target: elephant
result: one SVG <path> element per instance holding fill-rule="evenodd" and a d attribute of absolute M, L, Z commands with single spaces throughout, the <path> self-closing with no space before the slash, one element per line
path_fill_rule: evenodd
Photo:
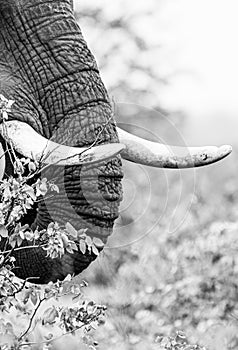
<path fill-rule="evenodd" d="M 62 225 L 68 222 L 77 229 L 86 228 L 89 236 L 100 238 L 105 244 L 112 233 L 114 223 L 118 216 L 120 203 L 122 199 L 122 158 L 149 166 L 171 168 L 182 168 L 206 165 L 222 159 L 231 152 L 230 146 L 189 148 L 184 150 L 178 147 L 170 148 L 161 144 L 142 139 L 118 128 L 114 118 L 113 108 L 107 91 L 103 83 L 94 57 L 89 49 L 74 15 L 72 0 L 0 0 L 0 93 L 8 100 L 14 101 L 4 128 L 0 123 L 1 145 L 4 159 L 1 163 L 1 172 L 5 178 L 14 173 L 11 161 L 11 151 L 6 152 L 10 142 L 18 154 L 39 160 L 47 147 L 47 154 L 44 160 L 47 165 L 43 176 L 53 180 L 60 190 L 54 196 L 43 200 L 36 204 L 22 220 L 30 225 L 32 229 L 45 229 L 52 220 Z M 64 279 L 69 274 L 80 274 L 97 257 L 92 253 L 83 254 L 79 251 L 72 254 L 66 254 L 60 259 L 49 259 L 42 248 L 30 248 L 15 252 L 16 264 L 15 274 L 20 278 L 33 277 L 32 281 L 41 284 Z"/>

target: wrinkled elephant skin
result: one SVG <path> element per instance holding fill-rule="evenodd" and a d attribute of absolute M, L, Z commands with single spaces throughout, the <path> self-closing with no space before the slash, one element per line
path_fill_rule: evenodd
<path fill-rule="evenodd" d="M 90 145 L 97 139 L 98 144 L 113 143 L 118 142 L 118 138 L 109 97 L 100 77 L 97 65 L 83 38 L 79 27 L 73 15 L 72 1 L 68 0 L 57 1 L 33 0 L 12 1 L 0 1 L 1 18 L 0 23 L 0 93 L 9 99 L 15 100 L 10 119 L 26 122 L 40 134 L 56 142 L 69 146 L 86 147 Z M 32 228 L 45 228 L 52 220 L 63 224 L 69 221 L 76 229 L 88 227 L 88 234 L 101 238 L 105 243 L 112 230 L 114 222 L 118 215 L 118 210 L 122 195 L 121 181 L 122 175 L 120 156 L 97 165 L 85 166 L 49 167 L 42 176 L 53 179 L 59 188 L 59 194 L 41 202 L 24 220 L 31 223 Z M 45 258 L 45 252 L 41 249 L 26 249 L 16 254 L 17 275 L 22 278 L 35 277 L 37 283 L 45 283 L 51 280 L 63 279 L 68 273 L 78 274 L 95 259 L 94 255 L 77 253 L 65 255 L 62 260 Z M 6 175 L 12 174 L 12 168 L 8 157 L 6 157 Z"/>

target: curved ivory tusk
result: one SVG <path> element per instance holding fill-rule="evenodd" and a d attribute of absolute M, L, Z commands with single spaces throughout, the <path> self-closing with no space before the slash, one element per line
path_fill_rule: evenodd
<path fill-rule="evenodd" d="M 124 144 L 126 147 L 121 153 L 122 157 L 127 160 L 145 165 L 162 168 L 183 168 L 198 167 L 207 165 L 223 159 L 232 152 L 232 146 L 226 145 L 219 147 L 214 146 L 194 147 L 186 147 L 170 146 L 146 140 L 131 134 L 117 127 L 120 142 Z"/>
<path fill-rule="evenodd" d="M 117 143 L 108 144 L 86 148 L 72 147 L 58 144 L 47 139 L 39 134 L 30 126 L 26 123 L 18 121 L 6 121 L 5 123 L 0 125 L 0 132 L 3 138 L 10 143 L 11 143 L 14 149 L 25 157 L 37 160 L 41 160 L 42 162 L 47 164 L 68 165 L 86 164 L 90 163 L 99 162 L 109 158 L 111 158 L 120 153 L 125 146 L 121 144 Z"/>

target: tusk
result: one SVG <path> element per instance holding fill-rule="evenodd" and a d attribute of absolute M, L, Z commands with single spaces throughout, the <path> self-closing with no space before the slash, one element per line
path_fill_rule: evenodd
<path fill-rule="evenodd" d="M 58 144 L 47 139 L 39 134 L 30 126 L 26 123 L 18 121 L 6 121 L 5 123 L 0 125 L 0 132 L 3 138 L 12 145 L 14 149 L 25 157 L 48 164 L 67 165 L 85 164 L 103 161 L 113 157 L 120 153 L 125 146 L 118 143 L 106 144 L 104 145 L 85 148 L 72 147 Z"/>
<path fill-rule="evenodd" d="M 120 142 L 124 144 L 126 147 L 121 153 L 121 157 L 130 161 L 145 165 L 162 168 L 187 168 L 204 166 L 218 161 L 229 155 L 232 151 L 232 146 L 226 145 L 219 147 L 214 146 L 194 147 L 189 147 L 167 146 L 166 145 L 150 141 L 140 138 L 125 131 L 117 127 L 117 130 Z"/>

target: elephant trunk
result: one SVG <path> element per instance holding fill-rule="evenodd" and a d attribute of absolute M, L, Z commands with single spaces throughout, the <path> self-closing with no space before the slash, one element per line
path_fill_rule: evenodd
<path fill-rule="evenodd" d="M 96 63 L 84 40 L 79 27 L 74 18 L 71 0 L 54 1 L 32 0 L 21 0 L 21 5 L 15 6 L 10 3 L 4 6 L 0 4 L 1 17 L 0 24 L 0 61 L 1 93 L 9 99 L 15 100 L 9 119 L 26 122 L 40 134 L 45 137 L 65 146 L 86 147 L 95 144 L 119 143 L 109 97 L 100 77 Z M 63 167 L 49 166 L 42 175 L 53 181 L 59 188 L 59 194 L 41 201 L 29 217 L 24 219 L 32 222 L 32 228 L 46 228 L 53 221 L 63 224 L 70 222 L 76 229 L 87 228 L 89 235 L 99 237 L 105 242 L 112 231 L 113 224 L 118 215 L 119 204 L 122 198 L 121 178 L 122 174 L 120 157 L 96 165 L 81 166 L 77 165 Z M 61 259 L 48 259 L 42 249 L 26 249 L 16 253 L 17 267 L 16 272 L 19 277 L 36 277 L 35 282 L 42 283 L 63 278 L 69 273 L 79 273 L 94 259 L 95 255 L 78 253 L 66 255 Z"/>

